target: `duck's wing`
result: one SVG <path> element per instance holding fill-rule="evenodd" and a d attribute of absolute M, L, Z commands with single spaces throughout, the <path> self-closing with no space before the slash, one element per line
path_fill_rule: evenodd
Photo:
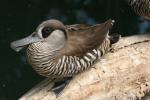
<path fill-rule="evenodd" d="M 66 46 L 64 47 L 64 51 L 65 55 L 69 55 L 82 56 L 86 53 L 91 50 L 96 49 L 100 46 L 103 41 L 108 35 L 110 29 L 112 28 L 113 24 L 113 20 L 110 19 L 105 22 L 101 24 L 91 25 L 78 24 L 74 25 L 66 26 L 66 27 L 68 34 L 68 40 Z"/>
<path fill-rule="evenodd" d="M 66 25 L 67 30 L 71 31 L 75 31 L 84 30 L 89 28 L 94 25 L 82 24 L 74 24 L 72 25 Z"/>

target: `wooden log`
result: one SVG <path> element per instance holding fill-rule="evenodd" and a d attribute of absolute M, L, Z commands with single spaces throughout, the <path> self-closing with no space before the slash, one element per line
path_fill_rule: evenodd
<path fill-rule="evenodd" d="M 142 35 L 138 35 L 126 37 L 122 38 L 119 42 L 113 45 L 113 52 L 111 52 L 105 55 L 99 62 L 94 65 L 88 70 L 75 76 L 71 81 L 70 83 L 60 96 L 56 98 L 55 94 L 51 91 L 51 89 L 54 84 L 53 80 L 47 79 L 46 79 L 37 85 L 28 92 L 21 97 L 20 100 L 135 100 L 140 99 L 146 95 L 150 93 L 150 34 L 144 34 Z M 150 100 L 150 98 L 146 99 Z"/>

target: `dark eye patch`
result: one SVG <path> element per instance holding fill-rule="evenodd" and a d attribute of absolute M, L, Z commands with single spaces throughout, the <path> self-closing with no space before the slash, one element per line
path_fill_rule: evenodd
<path fill-rule="evenodd" d="M 49 27 L 44 27 L 41 32 L 42 32 L 42 36 L 43 38 L 47 38 L 54 30 L 53 28 Z"/>

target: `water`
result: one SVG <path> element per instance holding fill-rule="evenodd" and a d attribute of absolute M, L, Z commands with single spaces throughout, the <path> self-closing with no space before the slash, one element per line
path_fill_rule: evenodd
<path fill-rule="evenodd" d="M 62 21 L 66 24 L 85 23 L 91 24 L 103 22 L 110 18 L 115 20 L 115 24 L 112 31 L 116 33 L 120 33 L 124 36 L 135 34 L 142 33 L 150 31 L 150 23 L 142 18 L 137 16 L 128 6 L 127 3 L 122 0 L 65 0 L 1 0 L 0 7 L 1 7 L 0 24 L 0 47 L 1 45 L 0 52 L 0 70 L 0 100 L 15 100 L 28 91 L 32 87 L 40 81 L 44 79 L 44 78 L 35 73 L 26 61 L 25 51 L 18 53 L 14 52 L 10 47 L 10 42 L 19 39 L 28 35 L 33 32 L 37 25 L 44 21 L 44 20 L 53 18 L 58 19 Z"/>

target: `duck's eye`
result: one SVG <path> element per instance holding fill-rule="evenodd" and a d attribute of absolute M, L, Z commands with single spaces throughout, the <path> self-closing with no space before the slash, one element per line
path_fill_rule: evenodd
<path fill-rule="evenodd" d="M 49 27 L 44 27 L 41 32 L 42 32 L 42 36 L 43 38 L 47 38 L 52 32 L 54 29 L 53 29 Z"/>

